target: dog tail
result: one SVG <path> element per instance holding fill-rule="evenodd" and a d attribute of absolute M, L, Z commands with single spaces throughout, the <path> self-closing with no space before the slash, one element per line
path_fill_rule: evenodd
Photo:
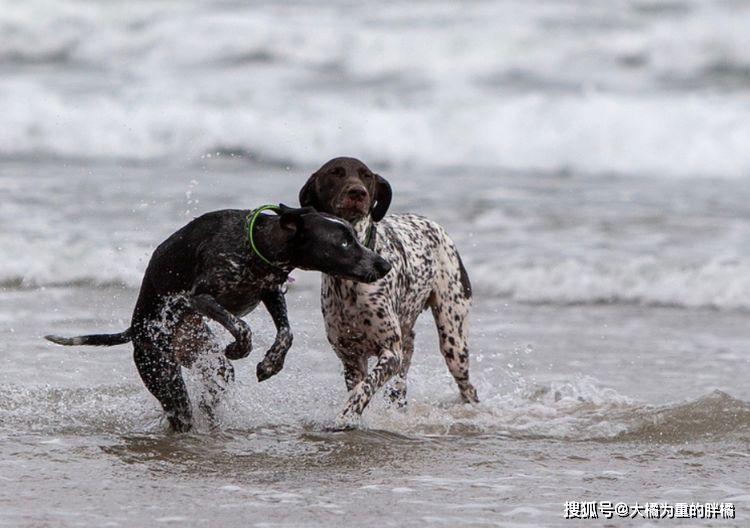
<path fill-rule="evenodd" d="M 110 346 L 128 343 L 132 339 L 130 327 L 121 333 L 111 334 L 103 334 L 87 335 L 68 338 L 54 335 L 46 335 L 45 339 L 54 343 L 67 346 L 85 345 L 96 346 Z"/>
<path fill-rule="evenodd" d="M 472 287 L 468 275 L 461 258 L 456 250 L 456 255 L 458 259 L 459 269 L 460 267 L 460 279 L 464 295 L 465 298 L 470 299 L 472 296 Z"/>

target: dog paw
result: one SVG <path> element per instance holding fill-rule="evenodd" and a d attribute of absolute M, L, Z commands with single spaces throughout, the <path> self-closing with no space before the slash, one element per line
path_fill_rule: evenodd
<path fill-rule="evenodd" d="M 343 412 L 338 415 L 334 421 L 333 430 L 340 431 L 347 431 L 357 429 L 359 422 L 359 415 L 354 414 L 354 415 Z"/>
<path fill-rule="evenodd" d="M 276 362 L 266 359 L 258 363 L 256 369 L 256 373 L 258 381 L 261 382 L 275 375 L 280 372 L 283 368 L 283 361 L 276 361 Z"/>
<path fill-rule="evenodd" d="M 406 407 L 408 402 L 407 401 L 406 394 L 404 390 L 400 390 L 392 387 L 387 387 L 383 394 L 386 404 L 390 407 L 395 407 L 399 409 L 402 409 Z"/>
<path fill-rule="evenodd" d="M 242 343 L 235 341 L 225 347 L 224 354 L 227 359 L 233 360 L 237 360 L 242 359 L 246 357 L 250 354 L 252 347 L 250 343 Z"/>
<path fill-rule="evenodd" d="M 190 419 L 186 419 L 173 416 L 167 416 L 170 429 L 173 433 L 187 433 L 191 431 L 192 427 L 192 423 Z"/>

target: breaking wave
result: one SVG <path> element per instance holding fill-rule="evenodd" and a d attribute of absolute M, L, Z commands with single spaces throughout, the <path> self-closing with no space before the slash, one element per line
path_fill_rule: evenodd
<path fill-rule="evenodd" d="M 718 259 L 698 264 L 681 264 L 653 258 L 617 259 L 590 263 L 569 259 L 551 263 L 524 259 L 517 261 L 467 262 L 477 298 L 512 299 L 519 302 L 538 304 L 598 304 L 602 303 L 655 305 L 683 308 L 710 308 L 724 310 L 750 310 L 750 263 L 745 259 Z M 90 287 L 123 286 L 131 290 L 139 287 L 150 251 L 146 246 L 119 246 L 113 242 L 102 243 L 92 240 L 81 240 L 71 244 L 52 239 L 26 243 L 14 238 L 7 246 L 10 257 L 0 264 L 0 287 L 22 289 L 49 286 L 86 286 Z M 315 291 L 319 285 L 318 273 L 297 271 L 292 274 L 298 279 L 291 287 L 292 295 L 295 290 Z"/>
<path fill-rule="evenodd" d="M 480 264 L 475 267 L 473 277 L 479 291 L 491 296 L 513 299 L 522 302 L 545 304 L 575 304 L 626 303 L 691 308 L 710 308 L 732 310 L 750 310 L 750 263 L 745 259 L 719 259 L 697 264 L 679 264 L 653 258 L 609 259 L 602 262 L 588 263 L 568 258 L 554 263 L 535 262 L 511 267 L 506 264 Z"/>
<path fill-rule="evenodd" d="M 678 176 L 746 177 L 750 172 L 750 111 L 744 91 L 750 57 L 746 31 L 750 10 L 715 2 L 682 2 L 679 9 L 654 12 L 633 1 L 613 9 L 588 4 L 573 12 L 559 3 L 487 2 L 468 10 L 451 3 L 391 3 L 374 13 L 366 6 L 330 3 L 324 13 L 304 2 L 277 9 L 276 5 L 185 2 L 175 9 L 140 1 L 127 4 L 32 1 L 8 5 L 0 15 L 0 63 L 6 72 L 0 84 L 0 158 L 154 159 L 188 160 L 219 151 L 292 164 L 314 165 L 336 153 L 355 153 L 374 162 L 429 167 L 462 166 Z M 582 25 L 587 28 L 587 39 L 579 38 Z"/>

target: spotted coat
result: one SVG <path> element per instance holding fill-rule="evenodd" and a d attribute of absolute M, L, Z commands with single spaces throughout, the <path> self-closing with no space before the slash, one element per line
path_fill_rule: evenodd
<path fill-rule="evenodd" d="M 361 414 L 375 392 L 394 376 L 394 381 L 387 394 L 393 402 L 403 406 L 406 402 L 406 377 L 411 362 L 414 344 L 414 325 L 418 316 L 429 307 L 433 312 L 439 335 L 440 348 L 450 372 L 457 383 L 462 399 L 467 402 L 478 402 L 476 391 L 469 380 L 468 315 L 471 299 L 471 286 L 455 245 L 441 226 L 423 217 L 414 214 L 390 215 L 376 225 L 374 250 L 392 264 L 391 273 L 370 285 L 324 275 L 321 288 L 322 306 L 328 339 L 344 366 L 346 386 L 350 393 L 348 403 L 337 419 L 346 423 Z M 365 242 L 373 222 L 369 214 L 352 225 L 360 241 Z M 378 361 L 371 372 L 367 373 L 367 359 L 376 356 Z"/>

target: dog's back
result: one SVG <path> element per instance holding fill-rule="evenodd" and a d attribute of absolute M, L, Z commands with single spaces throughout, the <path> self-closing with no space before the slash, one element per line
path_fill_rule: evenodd
<path fill-rule="evenodd" d="M 467 300 L 471 297 L 471 287 L 469 279 L 454 243 L 442 226 L 422 216 L 414 214 L 399 214 L 386 216 L 378 225 L 378 236 L 375 249 L 393 265 L 393 271 L 379 282 L 392 282 L 393 300 L 398 307 L 399 318 L 407 324 L 426 308 L 432 294 L 445 290 L 453 290 Z M 451 285 L 461 285 L 458 289 Z"/>

